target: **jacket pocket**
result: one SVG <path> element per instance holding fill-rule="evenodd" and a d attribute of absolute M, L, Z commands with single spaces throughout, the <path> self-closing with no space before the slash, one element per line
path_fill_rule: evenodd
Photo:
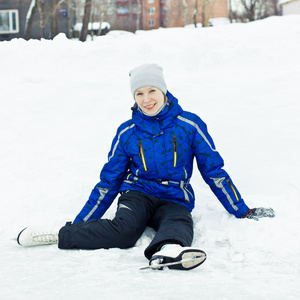
<path fill-rule="evenodd" d="M 173 135 L 173 167 L 175 168 L 177 164 L 177 139 L 176 135 Z"/>
<path fill-rule="evenodd" d="M 140 139 L 138 144 L 139 148 L 139 157 L 141 157 L 141 158 L 145 172 L 149 171 L 148 170 L 145 158 L 143 146 L 142 147 L 142 142 Z"/>

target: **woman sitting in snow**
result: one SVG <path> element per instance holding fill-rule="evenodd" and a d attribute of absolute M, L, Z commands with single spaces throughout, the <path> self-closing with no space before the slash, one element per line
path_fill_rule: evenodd
<path fill-rule="evenodd" d="M 197 115 L 183 110 L 176 99 L 167 89 L 162 68 L 155 64 L 145 64 L 135 68 L 129 73 L 131 91 L 135 101 L 132 118 L 119 127 L 108 155 L 108 161 L 103 167 L 100 177 L 101 181 L 95 186 L 88 200 L 73 222 L 68 223 L 58 230 L 46 230 L 28 227 L 22 230 L 17 239 L 18 243 L 23 246 L 32 246 L 57 243 L 60 249 L 90 249 L 129 248 L 135 245 L 147 226 L 152 227 L 157 233 L 145 251 L 145 256 L 150 260 L 149 264 L 152 269 L 161 269 L 163 263 L 172 268 L 189 270 L 200 265 L 206 258 L 205 252 L 191 246 L 193 239 L 193 221 L 190 213 L 194 207 L 195 197 L 190 182 L 193 169 L 193 161 L 195 156 L 202 177 L 228 212 L 239 218 L 247 218 L 274 217 L 274 211 L 270 208 L 259 208 L 249 209 L 229 176 L 223 168 L 223 160 L 216 150 L 212 139 L 209 135 L 205 124 Z M 113 220 L 101 219 L 116 197 L 120 193 L 117 211 Z"/>

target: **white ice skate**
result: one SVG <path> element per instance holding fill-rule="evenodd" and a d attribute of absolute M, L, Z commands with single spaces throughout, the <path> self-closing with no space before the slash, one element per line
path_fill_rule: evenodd
<path fill-rule="evenodd" d="M 206 254 L 204 251 L 197 248 L 189 247 L 182 247 L 179 245 L 171 244 L 167 244 L 159 251 L 154 254 L 150 260 L 149 264 L 149 268 L 161 270 L 165 267 L 167 267 L 171 269 L 188 270 L 195 268 L 200 265 L 204 262 L 206 258 Z"/>
<path fill-rule="evenodd" d="M 48 229 L 36 227 L 25 227 L 19 234 L 17 238 L 17 243 L 22 246 L 27 247 L 37 246 L 44 245 L 57 244 L 58 242 L 58 233 L 60 228 L 52 229 Z"/>

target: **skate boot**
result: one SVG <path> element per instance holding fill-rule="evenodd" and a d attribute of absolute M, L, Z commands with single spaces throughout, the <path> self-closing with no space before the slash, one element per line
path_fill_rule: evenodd
<path fill-rule="evenodd" d="M 27 247 L 37 246 L 44 245 L 57 244 L 58 242 L 58 233 L 60 228 L 52 229 L 49 230 L 37 227 L 25 227 L 19 234 L 17 238 L 17 243 L 22 246 Z"/>
<path fill-rule="evenodd" d="M 195 268 L 202 264 L 206 258 L 206 253 L 198 248 L 188 247 L 182 247 L 176 244 L 168 244 L 163 246 L 161 250 L 155 253 L 150 260 L 149 265 L 152 269 L 156 269 L 161 270 L 165 267 L 167 267 L 171 269 L 188 270 Z"/>

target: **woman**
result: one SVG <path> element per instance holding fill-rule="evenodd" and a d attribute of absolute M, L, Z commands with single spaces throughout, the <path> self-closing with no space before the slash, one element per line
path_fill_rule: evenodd
<path fill-rule="evenodd" d="M 190 213 L 194 207 L 194 192 L 189 182 L 192 175 L 194 156 L 202 177 L 228 212 L 240 218 L 274 217 L 274 211 L 270 208 L 249 209 L 229 176 L 223 168 L 223 160 L 217 151 L 204 123 L 197 115 L 182 110 L 177 100 L 167 89 L 162 68 L 155 64 L 144 64 L 133 69 L 129 74 L 131 91 L 135 101 L 132 118 L 120 126 L 112 143 L 107 162 L 101 171 L 100 180 L 91 193 L 90 197 L 72 224 L 68 223 L 58 231 L 43 231 L 33 228 L 26 228 L 18 235 L 18 243 L 23 246 L 30 246 L 55 243 L 62 249 L 73 249 L 128 248 L 133 247 L 148 225 L 156 231 L 155 237 L 145 251 L 145 256 L 150 260 L 149 264 L 152 269 L 161 269 L 163 263 L 173 263 L 170 268 L 190 270 L 201 264 L 206 258 L 204 251 L 191 246 L 193 238 L 193 221 Z M 117 212 L 113 220 L 100 219 L 116 197 L 120 193 Z"/>

